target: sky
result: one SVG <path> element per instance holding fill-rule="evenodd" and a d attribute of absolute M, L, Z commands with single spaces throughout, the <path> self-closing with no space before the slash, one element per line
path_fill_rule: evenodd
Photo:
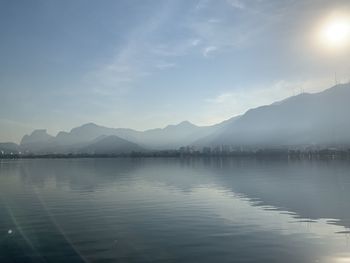
<path fill-rule="evenodd" d="M 110 127 L 125 127 L 141 130 L 174 124 L 187 120 L 197 125 L 211 125 L 241 114 L 251 108 L 271 103 L 304 92 L 318 92 L 335 84 L 335 73 L 339 82 L 350 81 L 350 49 L 342 47 L 336 50 L 323 47 L 315 34 L 327 18 L 335 14 L 350 15 L 350 2 L 346 0 L 114 0 L 91 1 L 87 0 L 30 0 L 0 0 L 0 141 L 10 141 L 19 142 L 23 135 L 35 129 L 43 128 L 53 135 L 62 130 L 68 131 L 74 127 L 90 122 Z"/>

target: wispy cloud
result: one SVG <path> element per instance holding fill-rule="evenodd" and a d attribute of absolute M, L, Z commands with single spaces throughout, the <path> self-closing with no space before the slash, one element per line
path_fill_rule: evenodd
<path fill-rule="evenodd" d="M 210 53 L 214 52 L 214 51 L 218 50 L 218 47 L 214 46 L 207 46 L 209 47 L 205 47 L 203 50 L 203 55 L 204 57 L 208 57 Z"/>
<path fill-rule="evenodd" d="M 174 63 L 168 63 L 164 62 L 166 63 L 160 63 L 156 65 L 156 69 L 157 68 L 162 70 L 171 68 L 176 67 L 176 64 Z"/>
<path fill-rule="evenodd" d="M 199 39 L 195 39 L 191 40 L 191 46 L 195 47 L 199 45 L 201 42 L 201 40 Z"/>
<path fill-rule="evenodd" d="M 173 57 L 177 57 L 187 55 L 190 50 L 200 44 L 200 39 L 195 38 L 193 39 L 180 39 L 177 41 L 166 43 L 157 44 L 152 47 L 150 51 L 151 52 L 156 56 L 161 57 L 166 57 L 170 58 Z"/>
<path fill-rule="evenodd" d="M 254 39 L 260 32 L 263 26 L 258 25 L 251 29 L 252 19 L 256 22 L 256 17 L 249 10 L 253 9 L 241 0 L 224 0 L 219 2 L 211 0 L 200 0 L 194 6 L 192 3 L 192 10 L 182 14 L 180 18 L 176 12 L 177 18 L 181 21 L 177 24 L 169 23 L 166 21 L 172 21 L 171 15 L 174 9 L 172 5 L 166 4 L 158 10 L 155 10 L 155 15 L 151 14 L 149 20 L 130 31 L 129 35 L 126 39 L 125 44 L 117 47 L 115 53 L 109 61 L 104 64 L 98 66 L 84 78 L 87 84 L 94 93 L 102 95 L 114 94 L 117 92 L 123 92 L 134 86 L 135 82 L 155 74 L 159 71 L 175 67 L 182 67 L 178 62 L 178 58 L 189 55 L 200 55 L 204 57 L 213 57 L 218 53 L 235 51 L 236 49 L 248 44 L 254 43 Z M 227 6 L 247 12 L 247 18 L 241 19 L 239 24 L 236 23 L 234 11 L 227 10 Z M 172 29 L 178 33 L 170 36 L 167 33 L 167 38 L 158 37 L 167 32 L 170 24 Z M 215 13 L 210 10 L 212 5 L 218 6 L 220 17 Z M 253 0 L 252 3 L 256 3 L 261 2 L 258 0 Z"/>
<path fill-rule="evenodd" d="M 85 77 L 85 81 L 94 93 L 102 95 L 107 95 L 125 91 L 132 87 L 134 83 L 141 79 L 149 76 L 153 73 L 152 70 L 161 70 L 175 66 L 175 63 L 167 61 L 159 63 L 160 58 L 176 56 L 182 53 L 182 48 L 167 49 L 165 45 L 155 44 L 152 36 L 167 22 L 173 8 L 168 2 L 155 11 L 156 15 L 151 15 L 149 21 L 140 25 L 130 32 L 123 47 L 118 46 L 115 53 L 110 61 L 104 64 L 97 66 L 96 69 L 88 73 Z"/>
<path fill-rule="evenodd" d="M 175 8 L 168 1 L 152 14 L 149 20 L 130 31 L 129 35 L 123 45 L 117 47 L 115 53 L 109 61 L 104 64 L 96 66 L 96 69 L 88 73 L 85 79 L 86 86 L 93 92 L 100 95 L 108 95 L 126 91 L 134 86 L 135 82 L 152 75 L 158 71 L 171 68 L 178 64 L 176 60 L 180 57 L 192 54 L 200 54 L 204 57 L 214 56 L 217 51 L 228 51 L 234 49 L 247 42 L 251 36 L 253 31 L 246 30 L 243 22 L 238 25 L 232 22 L 232 16 L 226 12 L 220 12 L 224 16 L 219 18 L 213 13 L 208 11 L 211 5 L 218 4 L 223 9 L 227 9 L 226 5 L 239 9 L 247 9 L 245 4 L 240 0 L 227 0 L 218 2 L 211 0 L 199 0 L 197 4 L 192 6 L 193 12 L 189 11 L 181 16 L 181 21 L 176 25 L 171 26 L 180 33 L 179 37 L 159 38 L 160 35 L 169 30 L 167 21 L 171 21 L 171 16 Z"/>
<path fill-rule="evenodd" d="M 220 1 L 212 0 L 199 0 L 191 16 L 186 20 L 187 26 L 194 36 L 201 40 L 201 47 L 202 53 L 205 57 L 210 53 L 211 47 L 224 52 L 234 51 L 240 48 L 252 45 L 260 38 L 264 39 L 263 33 L 268 31 L 269 28 L 277 24 L 279 20 L 284 19 L 289 9 L 293 7 L 293 0 L 287 1 L 289 3 L 282 5 L 276 4 L 272 4 L 268 1 L 260 0 L 243 1 L 245 0 L 224 0 Z"/>
<path fill-rule="evenodd" d="M 200 11 L 202 9 L 207 8 L 208 5 L 211 0 L 199 0 L 195 6 L 195 10 L 198 11 Z"/>
<path fill-rule="evenodd" d="M 200 43 L 201 53 L 206 57 L 212 51 L 218 50 L 227 51 L 231 51 L 253 42 L 253 38 L 260 33 L 261 29 L 264 27 L 264 23 L 257 23 L 258 18 L 265 19 L 253 12 L 251 8 L 246 6 L 245 2 L 238 0 L 215 1 L 211 0 L 204 0 L 199 1 L 193 12 L 186 21 L 186 26 L 192 34 L 192 35 L 201 40 Z M 237 23 L 237 15 L 235 10 L 245 11 L 243 19 L 240 19 L 240 23 Z M 254 29 L 251 27 L 254 22 Z M 221 10 L 219 11 L 211 11 L 213 10 Z M 257 0 L 253 2 L 259 2 Z"/>
<path fill-rule="evenodd" d="M 227 0 L 227 3 L 233 7 L 239 9 L 245 9 L 246 6 L 245 5 L 243 2 L 244 1 L 238 0 Z"/>

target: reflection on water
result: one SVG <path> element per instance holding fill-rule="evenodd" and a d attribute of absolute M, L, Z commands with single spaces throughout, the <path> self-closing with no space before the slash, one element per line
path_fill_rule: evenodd
<path fill-rule="evenodd" d="M 287 161 L 213 158 L 208 159 L 93 159 L 0 161 L 0 262 L 221 262 L 350 262 L 350 191 L 350 164 L 345 162 L 293 162 Z"/>

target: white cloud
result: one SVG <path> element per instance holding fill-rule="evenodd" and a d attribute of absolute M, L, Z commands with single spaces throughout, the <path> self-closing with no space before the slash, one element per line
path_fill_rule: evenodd
<path fill-rule="evenodd" d="M 225 51 L 229 50 L 233 50 L 241 46 L 249 41 L 254 35 L 259 30 L 260 26 L 256 26 L 254 30 L 247 30 L 248 25 L 245 23 L 236 24 L 233 22 L 231 17 L 224 17 L 219 19 L 215 18 L 206 18 L 201 15 L 200 16 L 192 18 L 188 21 L 187 25 L 188 29 L 196 38 L 201 39 L 197 46 L 201 48 L 204 55 L 215 49 L 219 49 Z"/>
<path fill-rule="evenodd" d="M 169 68 L 174 67 L 176 59 L 181 56 L 185 56 L 191 53 L 201 54 L 205 57 L 209 57 L 214 52 L 220 50 L 228 50 L 248 40 L 246 31 L 242 30 L 241 26 L 233 25 L 221 17 L 211 16 L 207 17 L 203 9 L 207 9 L 212 4 L 216 3 L 211 0 L 200 0 L 194 8 L 195 14 L 190 12 L 183 17 L 183 21 L 177 25 L 186 33 L 186 37 L 180 37 L 169 40 L 167 39 L 162 42 L 154 38 L 163 28 L 171 17 L 173 10 L 172 5 L 165 4 L 156 15 L 152 16 L 148 22 L 144 23 L 131 31 L 124 47 L 118 47 L 115 54 L 109 62 L 99 66 L 85 77 L 86 86 L 95 94 L 108 95 L 123 92 L 133 87 L 135 82 L 157 72 L 157 70 L 163 70 Z M 231 0 L 230 5 L 242 8 L 244 5 L 239 0 Z"/>
<path fill-rule="evenodd" d="M 210 53 L 214 52 L 214 51 L 218 50 L 218 47 L 214 46 L 207 46 L 209 47 L 206 47 L 203 49 L 203 53 L 202 51 L 204 57 L 208 57 Z"/>
<path fill-rule="evenodd" d="M 169 18 L 174 9 L 171 4 L 164 4 L 157 10 L 156 15 L 150 16 L 149 21 L 141 24 L 130 32 L 125 45 L 117 48 L 115 53 L 109 62 L 97 66 L 96 69 L 88 73 L 84 79 L 91 91 L 96 94 L 103 95 L 107 95 L 124 92 L 133 86 L 135 82 L 152 74 L 150 70 L 153 66 L 153 70 L 160 70 L 174 66 L 174 63 L 166 61 L 159 64 L 159 58 L 175 56 L 181 52 L 181 50 L 167 50 L 163 45 L 155 46 L 152 40 L 152 36 L 162 27 Z"/>
<path fill-rule="evenodd" d="M 193 47 L 198 46 L 201 42 L 201 40 L 199 39 L 193 39 L 192 41 L 191 39 L 191 44 Z"/>
<path fill-rule="evenodd" d="M 240 0 L 227 0 L 228 4 L 235 8 L 240 9 L 245 9 L 246 7 L 244 3 Z"/>
<path fill-rule="evenodd" d="M 210 0 L 199 0 L 195 7 L 195 10 L 198 11 L 202 9 L 207 8 L 208 4 L 209 4 Z"/>
<path fill-rule="evenodd" d="M 161 57 L 165 57 L 169 58 L 183 56 L 187 55 L 190 51 L 195 50 L 195 48 L 200 46 L 202 42 L 202 40 L 198 38 L 189 38 L 187 39 L 179 39 L 175 41 L 168 43 L 163 43 L 155 45 L 152 47 L 151 52 L 155 55 Z"/>

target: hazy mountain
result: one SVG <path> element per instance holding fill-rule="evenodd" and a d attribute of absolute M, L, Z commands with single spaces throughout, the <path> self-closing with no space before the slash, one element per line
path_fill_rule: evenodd
<path fill-rule="evenodd" d="M 212 126 L 213 128 L 210 133 L 209 132 L 207 136 L 204 136 L 197 140 L 192 143 L 192 145 L 199 147 L 208 146 L 213 146 L 212 141 L 217 138 L 222 136 L 222 133 L 224 133 L 226 128 L 233 125 L 233 123 L 234 123 L 241 118 L 241 115 L 238 115 L 220 123 Z"/>
<path fill-rule="evenodd" d="M 25 151 L 35 152 L 39 152 L 43 150 L 49 146 L 54 138 L 53 136 L 49 135 L 45 129 L 38 129 L 40 130 L 35 130 L 29 135 L 25 135 L 22 139 L 20 145 L 22 150 Z"/>
<path fill-rule="evenodd" d="M 144 131 L 138 131 L 130 129 L 121 128 L 115 129 L 104 127 L 89 123 L 74 129 L 70 133 L 70 135 L 78 135 L 73 137 L 85 138 L 90 140 L 102 135 L 114 135 L 124 139 L 138 144 L 145 148 L 158 150 L 165 149 L 176 149 L 184 145 L 190 144 L 199 139 L 209 135 L 214 128 L 212 127 L 199 127 L 187 121 L 185 121 L 175 125 L 169 125 L 164 128 L 153 129 Z"/>
<path fill-rule="evenodd" d="M 8 154 L 13 153 L 15 154 L 20 152 L 21 151 L 20 146 L 14 143 L 8 142 L 10 143 L 0 143 L 0 154 Z"/>
<path fill-rule="evenodd" d="M 35 130 L 32 134 L 24 136 L 20 145 L 22 150 L 26 152 L 45 154 L 50 153 L 60 154 L 89 152 L 108 153 L 115 153 L 137 151 L 141 151 L 145 149 L 152 150 L 177 149 L 181 146 L 188 145 L 201 138 L 207 136 L 222 126 L 218 125 L 203 127 L 197 126 L 187 121 L 174 125 L 169 125 L 162 129 L 154 129 L 143 131 L 138 131 L 130 129 L 120 128 L 109 128 L 90 123 L 74 128 L 69 132 L 59 132 L 56 137 L 47 134 L 46 130 Z"/>
<path fill-rule="evenodd" d="M 23 145 L 25 145 L 35 143 L 48 142 L 51 138 L 52 140 L 53 136 L 49 135 L 45 129 L 38 129 L 40 130 L 35 130 L 29 135 L 25 135 L 22 139 L 20 144 Z"/>
<path fill-rule="evenodd" d="M 187 121 L 185 121 L 175 125 L 169 125 L 162 129 L 156 129 L 148 130 L 138 135 L 136 140 L 140 145 L 144 145 L 149 148 L 156 149 L 176 149 L 182 146 L 191 144 L 195 141 L 208 135 L 216 129 L 212 126 L 202 127 L 197 126 Z"/>
<path fill-rule="evenodd" d="M 199 139 L 209 135 L 215 130 L 222 126 L 217 125 L 204 127 L 197 126 L 187 121 L 185 121 L 175 125 L 169 125 L 164 128 L 153 129 L 144 131 L 139 131 L 123 128 L 109 128 L 90 123 L 75 128 L 68 132 L 59 132 L 58 134 L 50 143 L 54 143 L 56 147 L 71 146 L 80 146 L 84 144 L 90 143 L 97 138 L 101 136 L 108 136 L 113 135 L 137 144 L 144 148 L 160 150 L 163 149 L 176 149 L 182 146 L 190 144 Z"/>
<path fill-rule="evenodd" d="M 212 146 L 222 144 L 240 146 L 269 147 L 278 146 L 317 145 L 327 145 L 350 144 L 350 123 L 349 119 L 350 105 L 350 84 L 338 85 L 332 88 L 319 93 L 311 94 L 301 94 L 273 104 L 252 109 L 247 112 L 234 122 L 229 124 L 220 131 L 198 141 L 196 145 L 208 145 Z"/>
<path fill-rule="evenodd" d="M 95 139 L 103 135 L 107 136 L 110 135 L 114 135 L 123 134 L 123 130 L 127 131 L 131 133 L 133 132 L 132 130 L 128 129 L 119 129 L 109 128 L 97 125 L 93 123 L 89 123 L 83 125 L 79 127 L 73 128 L 69 133 L 67 132 L 59 132 L 55 139 L 56 143 L 60 144 L 61 145 L 68 145 L 82 143 L 90 142 Z"/>
<path fill-rule="evenodd" d="M 120 138 L 116 136 L 112 135 L 110 136 L 102 136 L 97 139 L 92 143 L 85 147 L 83 147 L 78 151 L 82 153 L 97 154 L 115 154 L 137 152 L 142 152 L 146 150 L 136 144 Z"/>
<path fill-rule="evenodd" d="M 249 110 L 243 115 L 235 117 L 221 123 L 211 126 L 199 127 L 187 121 L 182 122 L 176 125 L 169 125 L 163 128 L 140 131 L 122 128 L 109 128 L 90 123 L 74 128 L 69 132 L 59 132 L 56 137 L 50 135 L 44 130 L 35 130 L 32 134 L 23 136 L 20 146 L 14 144 L 0 144 L 0 150 L 11 152 L 18 151 L 36 153 L 80 153 L 84 152 L 105 153 L 116 153 L 149 150 L 177 149 L 182 146 L 192 145 L 201 146 L 210 146 L 223 145 L 242 146 L 259 148 L 274 147 L 301 147 L 313 145 L 325 146 L 336 145 L 350 145 L 350 123 L 348 115 L 350 111 L 350 84 L 336 86 L 320 93 L 310 94 L 302 94 L 268 105 Z"/>
<path fill-rule="evenodd" d="M 118 137 L 114 135 L 108 135 L 115 133 L 115 129 L 107 128 L 92 124 L 87 124 L 80 127 L 72 129 L 71 133 L 61 132 L 55 137 L 47 134 L 45 130 L 36 130 L 30 135 L 26 135 L 22 138 L 21 145 L 17 148 L 23 151 L 38 154 L 57 154 L 80 153 L 110 154 L 127 153 L 134 151 L 144 151 L 143 148 L 134 143 Z"/>

